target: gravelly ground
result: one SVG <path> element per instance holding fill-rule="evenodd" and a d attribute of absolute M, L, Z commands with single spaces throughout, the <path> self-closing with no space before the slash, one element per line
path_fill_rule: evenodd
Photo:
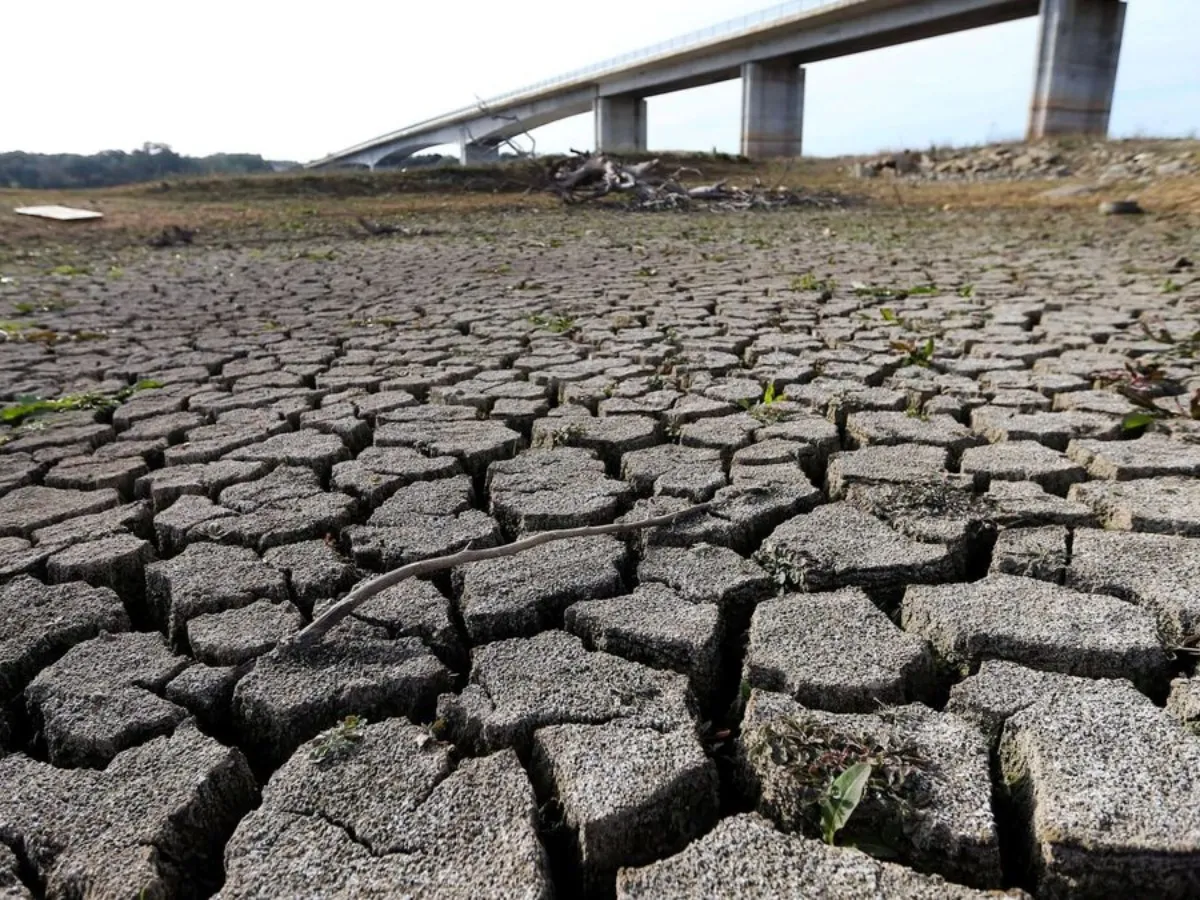
<path fill-rule="evenodd" d="M 1200 634 L 1200 427 L 1171 417 L 1141 433 L 1120 427 L 1134 406 L 1097 377 L 1160 360 L 1165 380 L 1190 393 L 1200 387 L 1192 335 L 1200 330 L 1200 285 L 1179 257 L 1197 255 L 1196 238 L 1161 222 L 853 211 L 733 217 L 533 214 L 451 223 L 435 237 L 164 252 L 70 276 L 27 273 L 0 285 L 10 339 L 0 347 L 0 398 L 115 390 L 145 378 L 161 382 L 110 411 L 67 411 L 0 434 L 0 897 L 295 897 L 949 897 L 1008 887 L 1047 897 L 1200 897 L 1200 684 L 1188 652 Z M 552 528 L 612 522 L 714 499 L 711 513 L 629 539 L 583 538 L 389 589 L 306 653 L 276 646 L 366 576 L 408 562 Z M 840 837 L 890 861 L 820 843 L 814 789 L 860 757 L 875 764 L 876 779 Z M 21 340 L 42 329 L 59 341 Z"/>

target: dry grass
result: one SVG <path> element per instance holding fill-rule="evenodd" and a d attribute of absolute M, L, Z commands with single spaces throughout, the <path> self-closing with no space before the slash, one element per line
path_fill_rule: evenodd
<path fill-rule="evenodd" d="M 194 229 L 198 243 L 260 245 L 280 241 L 359 234 L 358 217 L 417 227 L 446 221 L 461 226 L 468 214 L 480 219 L 513 211 L 558 208 L 558 200 L 528 188 L 537 181 L 534 164 L 527 162 L 480 168 L 415 169 L 408 172 L 308 172 L 227 178 L 188 179 L 165 183 L 86 191 L 0 190 L 0 262 L 70 258 L 71 254 L 144 247 L 148 239 L 171 225 Z M 882 209 L 927 210 L 1094 210 L 1101 199 L 1135 198 L 1157 216 L 1176 219 L 1191 227 L 1200 222 L 1200 177 L 1175 177 L 1144 183 L 1107 183 L 1102 191 L 1063 197 L 1046 196 L 1051 188 L 1087 183 L 1082 179 L 1010 181 L 919 181 L 891 178 L 853 179 L 853 157 L 756 163 L 732 157 L 703 154 L 659 154 L 665 171 L 681 166 L 699 168 L 702 176 L 688 175 L 689 182 L 726 180 L 745 183 L 759 178 L 764 184 L 838 193 Z M 100 210 L 106 218 L 93 222 L 57 223 L 13 215 L 15 205 L 58 203 Z M 1119 150 L 1131 152 L 1161 146 L 1163 142 L 1124 142 Z"/>

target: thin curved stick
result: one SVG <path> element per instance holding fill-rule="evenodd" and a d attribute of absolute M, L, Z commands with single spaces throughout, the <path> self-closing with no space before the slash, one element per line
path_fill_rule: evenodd
<path fill-rule="evenodd" d="M 360 605 L 384 590 L 411 578 L 444 570 L 468 563 L 510 556 L 547 543 L 574 538 L 618 534 L 653 527 L 670 525 L 682 517 L 707 510 L 713 506 L 713 502 L 703 502 L 675 512 L 637 521 L 545 531 L 501 546 L 474 550 L 467 549 L 448 555 L 414 562 L 379 576 L 359 586 L 297 633 L 288 643 L 292 647 L 303 648 L 316 643 L 332 628 L 354 612 Z"/>

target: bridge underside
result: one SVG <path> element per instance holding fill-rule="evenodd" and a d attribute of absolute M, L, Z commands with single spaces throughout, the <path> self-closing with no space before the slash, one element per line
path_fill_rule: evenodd
<path fill-rule="evenodd" d="M 612 152 L 635 152 L 647 150 L 647 97 L 734 79 L 743 78 L 742 153 L 750 157 L 799 156 L 802 146 L 805 64 L 1041 14 L 1035 85 L 1028 131 L 1029 139 L 1063 133 L 1106 134 L 1123 28 L 1125 0 L 926 0 L 917 5 L 903 0 L 864 0 L 810 15 L 803 30 L 722 43 L 718 50 L 699 48 L 642 64 L 589 84 L 548 94 L 531 101 L 489 109 L 424 130 L 410 129 L 312 165 L 364 165 L 372 168 L 383 160 L 397 160 L 437 145 L 458 144 L 464 163 L 499 160 L 499 146 L 508 139 L 552 122 L 590 111 L 595 115 L 595 149 Z"/>

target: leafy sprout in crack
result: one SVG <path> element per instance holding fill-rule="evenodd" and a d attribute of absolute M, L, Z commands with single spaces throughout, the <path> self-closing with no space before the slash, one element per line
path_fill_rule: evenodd
<path fill-rule="evenodd" d="M 549 331 L 555 334 L 562 334 L 572 331 L 575 327 L 575 322 L 573 318 L 565 315 L 557 315 L 547 316 L 535 313 L 527 316 L 527 321 L 536 328 Z"/>
<path fill-rule="evenodd" d="M 908 340 L 894 340 L 890 342 L 890 346 L 894 351 L 903 354 L 901 367 L 910 366 L 929 367 L 935 352 L 935 342 L 933 337 L 929 337 L 920 343 Z"/>
<path fill-rule="evenodd" d="M 784 409 L 777 405 L 787 401 L 787 395 L 781 390 L 777 390 L 773 379 L 766 386 L 761 397 L 757 403 L 748 399 L 739 400 L 739 405 L 753 417 L 764 424 L 774 424 L 780 420 L 785 413 Z"/>
<path fill-rule="evenodd" d="M 920 775 L 928 770 L 930 764 L 892 731 L 881 737 L 827 725 L 815 717 L 796 715 L 777 718 L 747 732 L 743 738 L 748 759 L 761 772 L 769 767 L 775 772 L 773 794 L 798 817 L 795 826 L 832 844 L 864 800 L 897 812 L 902 818 L 928 802 Z"/>
<path fill-rule="evenodd" d="M 363 736 L 361 730 L 366 723 L 366 718 L 354 715 L 349 715 L 336 725 L 322 733 L 313 741 L 310 758 L 319 764 L 328 763 L 345 756 L 354 750 L 361 741 Z"/>
<path fill-rule="evenodd" d="M 840 774 L 831 784 L 819 802 L 822 836 L 826 844 L 833 845 L 837 834 L 847 823 L 864 796 L 873 768 L 870 764 L 860 762 L 852 765 Z"/>

